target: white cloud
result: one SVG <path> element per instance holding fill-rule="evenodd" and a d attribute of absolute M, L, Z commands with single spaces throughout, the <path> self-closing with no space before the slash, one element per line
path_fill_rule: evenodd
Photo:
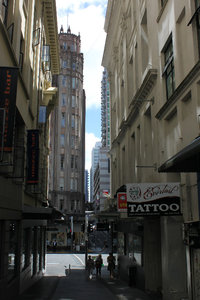
<path fill-rule="evenodd" d="M 92 150 L 94 147 L 96 142 L 99 141 L 100 141 L 100 139 L 96 137 L 93 133 L 86 133 L 85 140 L 86 149 L 84 150 L 86 151 L 85 156 L 85 170 L 86 168 L 89 172 L 90 171 L 91 165 L 91 154 Z"/>
<path fill-rule="evenodd" d="M 66 1 L 62 0 L 56 0 L 57 5 L 58 23 L 58 29 L 59 31 L 62 24 L 63 26 L 65 33 L 67 29 L 67 25 L 69 25 L 72 33 L 77 34 L 80 32 L 81 40 L 81 51 L 84 56 L 84 88 L 86 92 L 86 108 L 96 107 L 100 107 L 101 101 L 101 82 L 103 69 L 101 66 L 101 64 L 106 35 L 104 31 L 105 11 L 107 4 L 107 0 L 89 0 L 85 1 L 81 0 L 70 0 Z"/>

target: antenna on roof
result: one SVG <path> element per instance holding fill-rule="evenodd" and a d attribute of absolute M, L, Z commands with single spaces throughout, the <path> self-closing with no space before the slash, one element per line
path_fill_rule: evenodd
<path fill-rule="evenodd" d="M 68 22 L 68 18 L 69 16 L 67 12 L 67 30 L 69 26 Z"/>

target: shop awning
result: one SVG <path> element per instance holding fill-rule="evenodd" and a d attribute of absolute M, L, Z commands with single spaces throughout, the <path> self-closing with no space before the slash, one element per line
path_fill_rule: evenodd
<path fill-rule="evenodd" d="M 198 137 L 192 141 L 189 145 L 184 148 L 179 152 L 168 160 L 158 168 L 158 172 L 200 172 L 200 137 Z"/>
<path fill-rule="evenodd" d="M 54 208 L 42 207 L 34 207 L 24 206 L 22 214 L 23 214 L 23 219 L 34 219 L 45 220 L 52 219 L 56 220 L 57 219 L 61 219 L 64 215 L 59 211 Z"/>

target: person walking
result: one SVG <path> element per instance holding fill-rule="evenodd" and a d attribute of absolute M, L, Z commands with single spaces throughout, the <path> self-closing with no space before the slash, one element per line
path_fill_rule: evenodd
<path fill-rule="evenodd" d="M 114 276 L 115 262 L 115 258 L 112 253 L 109 253 L 109 256 L 107 258 L 108 265 L 108 269 L 110 273 L 110 278 L 113 278 Z"/>
<path fill-rule="evenodd" d="M 91 279 L 92 279 L 93 272 L 94 266 L 94 262 L 90 255 L 89 256 L 86 264 L 86 268 L 88 272 L 88 278 Z"/>
<path fill-rule="evenodd" d="M 96 276 L 99 276 L 97 275 L 101 276 L 101 269 L 103 262 L 101 254 L 99 254 L 95 262 L 96 272 Z"/>

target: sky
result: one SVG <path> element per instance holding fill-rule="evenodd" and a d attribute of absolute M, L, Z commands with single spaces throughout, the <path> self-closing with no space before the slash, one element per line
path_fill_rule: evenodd
<path fill-rule="evenodd" d="M 83 86 L 86 93 L 86 143 L 86 155 L 85 168 L 90 170 L 91 162 L 91 151 L 97 141 L 101 140 L 101 83 L 103 68 L 101 65 L 106 35 L 104 28 L 105 17 L 108 0 L 89 0 L 85 1 L 81 0 L 56 0 L 57 12 L 58 30 L 59 32 L 62 24 L 65 32 L 66 32 L 69 25 L 72 33 L 78 35 L 80 32 L 81 42 L 81 51 L 84 57 L 84 68 L 83 72 L 84 76 L 84 81 Z"/>

